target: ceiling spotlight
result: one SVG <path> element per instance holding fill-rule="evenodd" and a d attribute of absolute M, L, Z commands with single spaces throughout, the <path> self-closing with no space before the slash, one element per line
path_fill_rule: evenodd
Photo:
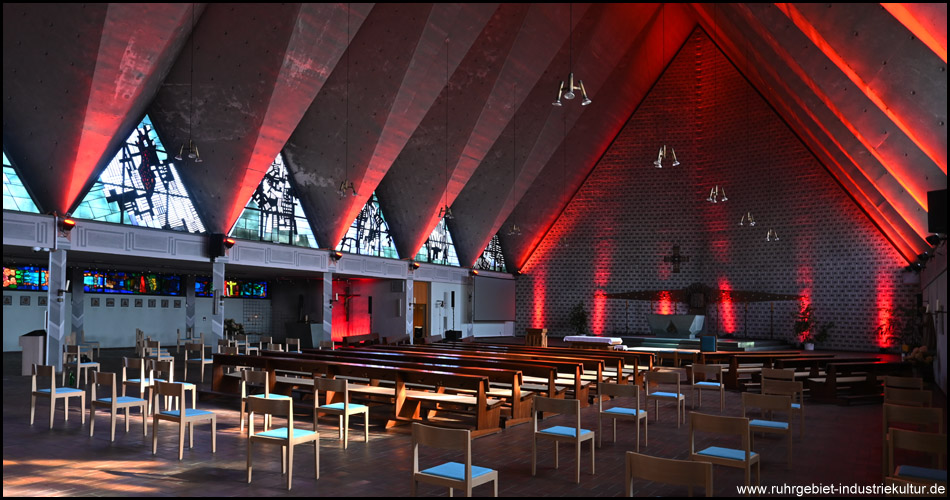
<path fill-rule="evenodd" d="M 234 238 L 227 237 L 229 238 L 224 238 L 223 241 L 224 246 L 228 249 L 232 248 L 235 245 L 236 241 Z"/>
<path fill-rule="evenodd" d="M 473 276 L 478 276 L 479 274 L 479 270 L 475 269 L 471 269 L 470 271 L 470 275 Z"/>
<path fill-rule="evenodd" d="M 411 270 L 415 270 L 419 268 L 420 266 L 421 265 L 417 262 L 413 260 L 411 261 L 409 261 L 409 269 Z"/>
<path fill-rule="evenodd" d="M 186 157 L 196 163 L 201 163 L 202 159 L 200 158 L 200 154 L 196 145 L 193 141 L 189 140 L 188 145 L 182 144 L 180 148 L 179 152 L 174 158 L 179 161 L 183 161 Z"/>
<path fill-rule="evenodd" d="M 706 201 L 713 203 L 724 202 L 729 200 L 725 193 L 724 188 L 721 190 L 717 184 L 714 188 L 711 188 L 709 196 Z"/>
<path fill-rule="evenodd" d="M 64 232 L 69 232 L 75 227 L 76 223 L 73 219 L 69 218 L 65 218 L 60 221 L 60 229 Z"/>
<path fill-rule="evenodd" d="M 681 164 L 677 159 L 674 148 L 663 145 L 659 149 L 657 160 L 652 164 L 657 168 L 663 168 L 663 161 L 668 159 L 672 159 L 671 166 L 677 166 Z"/>
<path fill-rule="evenodd" d="M 740 221 L 739 226 L 743 226 L 747 224 L 751 227 L 755 227 L 756 223 L 753 217 L 749 211 L 747 214 L 743 215 Z"/>
<path fill-rule="evenodd" d="M 452 213 L 451 209 L 448 205 L 444 205 L 444 206 L 440 208 L 440 211 L 438 216 L 441 220 L 443 218 L 446 219 L 454 219 L 454 215 Z"/>
<path fill-rule="evenodd" d="M 933 246 L 937 246 L 942 241 L 946 240 L 946 235 L 942 234 L 932 234 L 925 238 L 928 243 Z"/>
<path fill-rule="evenodd" d="M 345 179 L 341 183 L 338 190 L 341 199 L 345 198 L 350 191 L 355 198 L 357 196 L 357 192 L 355 189 L 354 183 Z"/>
<path fill-rule="evenodd" d="M 518 236 L 522 234 L 520 228 L 517 224 L 512 224 L 507 233 L 508 236 Z"/>
<path fill-rule="evenodd" d="M 592 103 L 591 99 L 588 96 L 582 80 L 577 80 L 577 85 L 575 85 L 573 69 L 573 4 L 569 5 L 569 23 L 568 27 L 569 35 L 569 76 L 566 82 L 560 81 L 557 99 L 551 104 L 558 107 L 562 106 L 561 99 L 573 100 L 577 95 L 573 92 L 579 90 L 583 98 L 581 104 L 582 106 L 586 106 Z"/>
<path fill-rule="evenodd" d="M 775 241 L 779 241 L 779 238 L 774 230 L 770 228 L 767 233 L 766 241 L 768 242 Z"/>
<path fill-rule="evenodd" d="M 343 252 L 339 251 L 334 251 L 330 252 L 330 257 L 335 261 L 339 261 L 343 256 Z"/>

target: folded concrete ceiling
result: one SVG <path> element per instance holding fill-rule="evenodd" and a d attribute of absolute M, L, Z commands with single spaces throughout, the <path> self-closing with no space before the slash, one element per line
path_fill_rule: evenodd
<path fill-rule="evenodd" d="M 64 213 L 72 211 L 147 111 L 167 149 L 194 139 L 205 162 L 181 164 L 180 173 L 208 230 L 228 232 L 276 155 L 282 152 L 320 246 L 335 247 L 370 195 L 376 191 L 401 257 L 412 258 L 438 221 L 439 208 L 448 203 L 457 217 L 448 222 L 463 266 L 472 265 L 493 235 L 500 233 L 510 271 L 524 263 L 693 30 L 702 28 L 769 102 L 908 262 L 927 247 L 927 191 L 947 188 L 946 4 L 556 4 L 350 4 L 222 4 L 4 4 L 3 148 L 42 211 Z M 571 69 L 583 81 L 594 104 L 582 107 L 578 99 L 553 108 L 558 84 Z M 339 197 L 338 187 L 344 179 L 353 181 L 359 196 Z M 521 236 L 506 235 L 512 223 L 521 227 Z"/>

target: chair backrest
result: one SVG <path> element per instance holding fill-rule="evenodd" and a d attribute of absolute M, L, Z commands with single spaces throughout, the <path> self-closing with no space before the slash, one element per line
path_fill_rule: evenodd
<path fill-rule="evenodd" d="M 262 370 L 256 370 L 246 369 L 241 371 L 241 386 L 242 398 L 248 396 L 248 385 L 252 384 L 263 387 L 265 395 L 269 395 L 269 372 Z"/>
<path fill-rule="evenodd" d="M 944 412 L 942 408 L 935 408 L 917 407 L 885 403 L 883 406 L 883 432 L 885 436 L 893 424 L 910 425 L 916 426 L 920 429 L 936 429 L 937 433 L 946 433 L 946 420 L 944 416 Z"/>
<path fill-rule="evenodd" d="M 155 395 L 154 408 L 160 408 L 160 400 L 166 397 L 180 398 L 177 400 L 180 402 L 185 400 L 185 385 L 181 383 L 167 382 L 155 382 Z M 179 407 L 185 407 L 182 402 Z"/>
<path fill-rule="evenodd" d="M 597 385 L 600 396 L 611 396 L 621 398 L 632 398 L 635 404 L 635 409 L 640 410 L 639 393 L 639 386 L 635 384 L 624 384 L 606 383 L 604 382 Z M 603 397 L 598 397 L 598 403 L 599 411 L 603 411 Z"/>
<path fill-rule="evenodd" d="M 804 387 L 803 382 L 797 381 L 770 379 L 762 378 L 762 394 L 783 395 L 791 396 L 793 403 L 803 404 Z"/>
<path fill-rule="evenodd" d="M 299 338 L 288 337 L 286 340 L 287 348 L 288 351 L 299 351 L 301 343 Z"/>
<path fill-rule="evenodd" d="M 761 368 L 761 378 L 764 380 L 768 379 L 771 380 L 775 380 L 794 381 L 795 377 L 795 369 L 790 369 Z"/>
<path fill-rule="evenodd" d="M 708 462 L 659 458 L 628 451 L 626 455 L 626 478 L 634 477 L 662 483 L 687 486 L 691 488 L 695 486 L 704 487 L 706 496 L 713 496 L 713 465 Z M 632 493 L 628 479 L 625 489 L 628 496 Z"/>
<path fill-rule="evenodd" d="M 914 406 L 924 406 L 928 407 L 933 405 L 933 394 L 930 390 L 906 389 L 885 386 L 884 391 L 884 402 L 894 404 Z"/>
<path fill-rule="evenodd" d="M 319 394 L 321 391 L 325 393 L 325 403 L 330 405 L 331 401 L 330 393 L 339 393 L 343 396 L 342 400 L 345 406 L 349 404 L 348 391 L 348 385 L 345 379 L 326 378 L 318 376 L 314 376 L 314 394 L 315 404 L 319 406 Z"/>
<path fill-rule="evenodd" d="M 747 392 L 742 392 L 742 414 L 745 418 L 749 409 L 754 408 L 758 409 L 762 412 L 771 411 L 781 411 L 786 412 L 786 417 L 790 413 L 791 407 L 791 396 L 779 395 L 759 394 Z"/>
<path fill-rule="evenodd" d="M 125 381 L 133 378 L 137 378 L 141 381 L 144 381 L 146 364 L 144 359 L 135 357 L 122 357 L 122 380 Z"/>
<path fill-rule="evenodd" d="M 192 359 L 203 359 L 204 355 L 204 343 L 197 343 L 189 342 L 185 344 L 185 360 Z M 189 353 L 194 353 L 197 355 L 194 357 L 189 359 Z"/>
<path fill-rule="evenodd" d="M 79 356 L 80 352 L 80 346 L 75 344 L 70 344 L 64 346 L 66 354 L 69 356 L 75 356 L 75 360 L 77 363 L 81 361 Z"/>
<path fill-rule="evenodd" d="M 888 431 L 887 446 L 888 474 L 893 473 L 896 465 L 894 455 L 894 450 L 906 450 L 925 453 L 935 457 L 934 465 L 945 469 L 948 444 L 946 435 L 926 432 L 922 432 L 893 428 Z"/>
<path fill-rule="evenodd" d="M 923 378 L 918 377 L 885 376 L 884 385 L 886 387 L 906 389 L 923 389 Z"/>
<path fill-rule="evenodd" d="M 235 346 L 230 346 L 220 347 L 219 345 L 219 353 L 222 354 L 236 355 L 239 354 L 238 348 Z"/>
<path fill-rule="evenodd" d="M 580 405 L 580 401 L 576 399 L 557 399 L 538 396 L 534 398 L 533 411 L 533 418 L 534 432 L 538 432 L 538 415 L 543 412 L 547 412 L 570 415 L 576 415 L 575 426 L 575 437 L 581 436 L 581 424 Z"/>
<path fill-rule="evenodd" d="M 32 377 L 31 375 L 32 391 L 35 392 L 38 390 L 37 377 L 42 377 L 49 378 L 51 382 L 50 382 L 49 386 L 51 394 L 55 394 L 56 389 L 55 384 L 55 370 L 53 366 L 49 365 L 39 365 L 34 363 L 32 366 Z"/>
<path fill-rule="evenodd" d="M 98 387 L 103 386 L 108 387 L 108 394 L 102 397 L 110 397 L 113 404 L 115 404 L 117 392 L 116 389 L 116 374 L 109 372 L 94 371 L 92 375 L 93 382 L 91 385 L 91 399 L 94 401 L 102 398 L 97 398 Z"/>
<path fill-rule="evenodd" d="M 722 382 L 722 366 L 693 363 L 691 366 L 691 383 L 695 383 L 695 377 L 697 373 L 707 376 L 714 376 L 717 382 Z"/>
<path fill-rule="evenodd" d="M 740 436 L 742 448 L 745 452 L 745 460 L 749 460 L 751 451 L 750 446 L 750 440 L 749 419 L 744 417 L 732 417 L 700 413 L 694 412 L 690 412 L 690 454 L 695 453 L 695 433 L 696 431 Z"/>
<path fill-rule="evenodd" d="M 471 431 L 468 429 L 459 429 L 436 427 L 416 422 L 412 423 L 412 437 L 413 449 L 416 453 L 414 463 L 414 472 L 418 472 L 418 457 L 417 453 L 419 445 L 442 449 L 457 450 L 466 452 L 466 463 L 471 463 Z"/>
<path fill-rule="evenodd" d="M 287 416 L 287 429 L 293 429 L 293 399 L 246 398 L 247 410 L 250 413 L 248 438 L 254 434 L 253 430 L 254 426 L 254 414 L 268 415 L 280 417 Z M 293 434 L 288 431 L 288 435 Z"/>
<path fill-rule="evenodd" d="M 154 360 L 150 360 L 150 368 L 153 372 L 152 376 L 155 378 L 161 378 L 168 382 L 174 382 L 174 360 L 163 360 L 161 361 L 152 359 Z"/>
<path fill-rule="evenodd" d="M 282 344 L 272 343 L 273 342 L 269 342 L 265 344 L 265 350 L 283 352 L 284 348 Z"/>
<path fill-rule="evenodd" d="M 273 337 L 271 336 L 261 336 L 260 341 L 261 345 L 263 345 L 273 343 Z"/>
<path fill-rule="evenodd" d="M 654 370 L 645 372 L 644 377 L 644 381 L 646 389 L 646 395 L 650 394 L 650 383 L 661 384 L 675 384 L 677 387 L 676 393 L 680 393 L 680 376 L 679 372 L 671 371 L 662 371 Z"/>

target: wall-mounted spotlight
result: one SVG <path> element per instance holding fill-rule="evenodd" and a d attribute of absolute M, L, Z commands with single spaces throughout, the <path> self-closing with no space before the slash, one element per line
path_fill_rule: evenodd
<path fill-rule="evenodd" d="M 475 269 L 471 269 L 470 271 L 470 275 L 473 276 L 478 276 L 479 274 L 479 270 Z"/>
<path fill-rule="evenodd" d="M 229 237 L 223 239 L 223 244 L 226 249 L 230 249 L 231 248 L 235 245 L 236 241 L 235 239 Z"/>
<path fill-rule="evenodd" d="M 60 229 L 64 232 L 68 232 L 72 230 L 76 226 L 76 222 L 70 218 L 65 218 L 60 221 Z"/>
<path fill-rule="evenodd" d="M 330 257 L 335 261 L 339 261 L 343 256 L 343 252 L 339 251 L 334 251 L 330 252 Z"/>
<path fill-rule="evenodd" d="M 409 270 L 415 270 L 419 268 L 420 266 L 421 265 L 417 262 L 413 260 L 411 261 L 409 261 L 408 266 L 409 266 Z"/>
<path fill-rule="evenodd" d="M 946 235 L 938 234 L 931 234 L 926 238 L 926 242 L 933 246 L 939 245 L 942 241 L 946 240 Z"/>

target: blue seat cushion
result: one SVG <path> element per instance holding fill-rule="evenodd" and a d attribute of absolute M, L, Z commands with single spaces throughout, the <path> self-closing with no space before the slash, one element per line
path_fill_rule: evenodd
<path fill-rule="evenodd" d="M 291 399 L 291 397 L 283 395 L 277 394 L 270 394 L 266 395 L 262 394 L 257 394 L 253 395 L 250 395 L 247 397 L 251 397 L 263 399 L 271 399 L 280 400 Z"/>
<path fill-rule="evenodd" d="M 685 397 L 681 394 L 669 392 L 654 392 L 647 395 L 649 396 L 653 396 L 667 398 L 674 398 L 676 399 Z"/>
<path fill-rule="evenodd" d="M 59 394 L 70 393 L 70 394 L 74 393 L 79 394 L 85 392 L 81 389 L 66 387 L 60 387 L 56 389 L 56 393 Z M 40 389 L 36 392 L 46 393 L 50 393 L 50 389 Z"/>
<path fill-rule="evenodd" d="M 97 362 L 81 362 L 83 363 L 79 363 L 80 368 L 81 367 L 84 367 L 99 366 L 99 363 Z"/>
<path fill-rule="evenodd" d="M 742 450 L 718 447 L 713 446 L 697 452 L 698 455 L 703 455 L 721 458 L 743 461 L 745 460 L 745 452 Z M 750 453 L 750 458 L 756 455 L 755 451 Z"/>
<path fill-rule="evenodd" d="M 577 429 L 573 427 L 559 426 L 555 426 L 550 428 L 544 429 L 539 431 L 540 433 L 564 436 L 576 437 L 575 433 Z M 584 429 L 581 429 L 581 437 L 588 434 L 593 432 L 592 431 Z"/>
<path fill-rule="evenodd" d="M 185 408 L 185 417 L 194 417 L 204 415 L 213 415 L 213 412 L 204 410 L 190 409 Z M 180 417 L 180 411 L 163 411 L 159 414 L 176 417 Z"/>
<path fill-rule="evenodd" d="M 695 386 L 706 387 L 712 387 L 717 388 L 721 387 L 721 384 L 716 382 L 712 382 L 702 381 L 703 382 L 699 382 L 695 383 Z"/>
<path fill-rule="evenodd" d="M 788 429 L 789 425 L 787 422 L 784 422 L 765 420 L 754 419 L 749 422 L 750 427 L 764 427 L 778 429 Z"/>
<path fill-rule="evenodd" d="M 288 435 L 288 429 L 284 427 L 285 428 L 277 428 L 255 434 L 255 436 L 261 436 L 282 439 L 287 439 Z M 316 434 L 314 432 L 301 429 L 293 429 L 293 435 L 294 439 Z"/>
<path fill-rule="evenodd" d="M 338 410 L 342 411 L 344 409 L 344 405 L 341 401 L 337 403 L 334 403 L 326 405 L 320 406 L 321 409 L 327 409 Z M 351 403 L 347 406 L 351 411 L 361 410 L 367 407 L 365 405 Z"/>
<path fill-rule="evenodd" d="M 116 398 L 116 404 L 139 403 L 146 403 L 146 400 L 139 398 L 129 397 L 125 396 L 121 396 Z M 102 398 L 95 400 L 97 401 L 111 404 L 112 398 Z"/>
<path fill-rule="evenodd" d="M 624 415 L 637 415 L 639 414 L 646 415 L 646 411 L 639 411 L 635 409 L 622 407 L 615 407 L 604 410 L 604 413 L 610 413 Z"/>
<path fill-rule="evenodd" d="M 454 462 L 448 462 L 443 464 L 423 470 L 422 473 L 457 480 L 465 480 L 465 464 Z M 492 472 L 492 469 L 471 465 L 472 478 L 476 478 L 482 475 Z"/>
<path fill-rule="evenodd" d="M 792 403 L 791 406 L 791 408 L 796 409 L 801 409 L 801 405 L 797 403 Z"/>
<path fill-rule="evenodd" d="M 946 482 L 948 477 L 947 470 L 934 469 L 922 467 L 902 465 L 897 467 L 896 474 L 899 477 L 904 477 L 929 480 Z"/>

